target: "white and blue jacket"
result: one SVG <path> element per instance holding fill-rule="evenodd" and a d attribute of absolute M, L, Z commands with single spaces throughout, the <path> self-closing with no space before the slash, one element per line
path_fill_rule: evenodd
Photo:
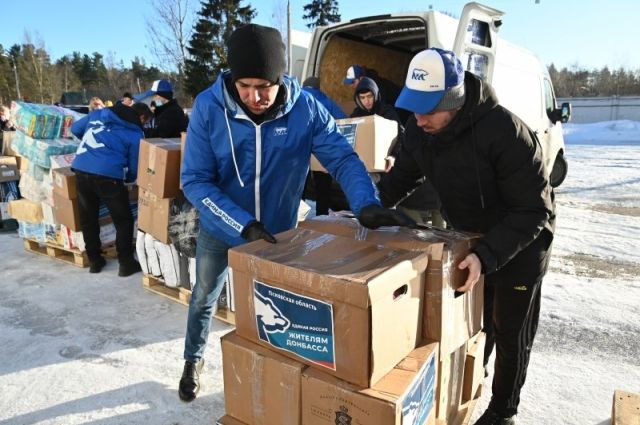
<path fill-rule="evenodd" d="M 261 221 L 272 234 L 295 228 L 298 209 L 312 153 L 338 181 L 346 194 L 353 212 L 357 215 L 363 207 L 374 204 L 380 205 L 374 186 L 363 164 L 347 141 L 341 136 L 333 119 L 311 94 L 303 92 L 295 79 L 285 76 L 283 83 L 286 93 L 285 104 L 277 116 L 258 125 L 252 121 L 226 90 L 224 79 L 229 75 L 228 71 L 219 76 L 216 82 L 197 96 L 190 119 L 185 146 L 181 179 L 185 196 L 199 209 L 201 227 L 214 237 L 233 247 L 246 242 L 240 235 L 245 226 L 254 220 Z"/>
<path fill-rule="evenodd" d="M 75 158 L 72 163 L 72 169 L 129 182 L 135 181 L 137 177 L 138 160 L 140 140 L 144 137 L 139 118 L 133 109 L 125 106 L 116 105 L 112 108 L 107 108 L 94 111 L 74 123 L 71 128 L 72 133 L 82 141 L 77 150 Z"/>

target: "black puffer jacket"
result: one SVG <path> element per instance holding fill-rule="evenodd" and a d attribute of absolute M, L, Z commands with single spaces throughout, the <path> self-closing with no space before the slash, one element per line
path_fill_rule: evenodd
<path fill-rule="evenodd" d="M 534 133 L 518 117 L 499 105 L 493 89 L 474 75 L 467 72 L 465 78 L 466 102 L 452 122 L 438 135 L 429 135 L 417 126 L 415 116 L 407 121 L 402 148 L 391 172 L 383 176 L 378 185 L 382 202 L 385 206 L 394 205 L 414 187 L 417 179 L 425 176 L 432 182 L 440 197 L 445 218 L 455 229 L 483 233 L 483 237 L 474 248 L 482 263 L 485 274 L 499 269 L 534 240 L 544 228 L 552 234 L 554 215 L 553 193 L 545 176 L 540 145 Z"/>
<path fill-rule="evenodd" d="M 180 137 L 180 133 L 187 130 L 188 123 L 188 119 L 182 108 L 178 103 L 176 99 L 172 99 L 164 105 L 156 107 L 155 114 L 155 127 L 150 129 L 145 132 L 145 137 L 150 137 L 173 138 Z"/>

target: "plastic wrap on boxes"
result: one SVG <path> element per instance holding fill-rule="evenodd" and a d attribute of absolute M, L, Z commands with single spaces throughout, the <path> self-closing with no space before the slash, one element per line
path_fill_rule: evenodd
<path fill-rule="evenodd" d="M 28 165 L 27 173 L 34 179 L 39 182 L 43 182 L 44 178 L 49 175 L 49 168 L 42 167 L 34 162 L 30 161 L 29 160 Z"/>
<path fill-rule="evenodd" d="M 50 170 L 59 168 L 70 167 L 76 155 L 75 153 L 68 153 L 70 154 L 54 155 L 50 156 Z"/>
<path fill-rule="evenodd" d="M 18 221 L 19 225 L 18 233 L 21 238 L 29 239 L 44 243 L 47 241 L 46 230 L 46 224 L 42 223 L 35 224 L 21 221 Z"/>
<path fill-rule="evenodd" d="M 149 265 L 148 267 L 147 256 L 144 241 L 145 237 L 145 233 L 139 230 L 138 229 L 136 236 L 136 252 L 138 259 L 139 263 L 144 274 L 150 274 Z"/>
<path fill-rule="evenodd" d="M 81 118 L 83 115 L 65 108 L 44 104 L 36 104 L 19 101 L 13 101 L 11 105 L 11 114 L 15 127 L 20 131 L 34 138 L 47 139 L 53 139 L 59 137 L 71 137 L 70 128 L 74 120 Z"/>
<path fill-rule="evenodd" d="M 45 228 L 45 236 L 46 242 L 57 244 L 59 243 L 60 228 L 60 224 L 55 224 L 43 223 Z"/>
<path fill-rule="evenodd" d="M 46 201 L 50 203 L 49 195 L 51 191 L 41 182 L 39 182 L 27 173 L 26 173 L 21 176 L 19 184 L 19 189 L 22 197 L 32 201 L 37 202 Z"/>
<path fill-rule="evenodd" d="M 173 245 L 168 245 L 156 240 L 154 242 L 154 248 L 157 253 L 161 272 L 166 286 L 174 288 L 178 287 L 180 278 L 179 273 L 179 256 L 177 251 Z"/>
<path fill-rule="evenodd" d="M 38 139 L 30 137 L 23 133 L 18 131 L 14 139 L 13 144 L 14 149 L 22 156 L 42 167 L 50 168 L 51 163 L 50 156 L 54 156 L 75 153 L 79 145 L 79 141 L 72 139 L 57 138 L 55 139 Z"/>
<path fill-rule="evenodd" d="M 146 255 L 148 267 L 151 275 L 158 277 L 162 276 L 158 255 L 155 248 L 155 239 L 149 234 L 145 232 L 144 244 Z"/>

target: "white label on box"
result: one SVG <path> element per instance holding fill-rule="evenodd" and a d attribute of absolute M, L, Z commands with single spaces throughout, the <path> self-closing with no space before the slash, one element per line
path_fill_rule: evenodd
<path fill-rule="evenodd" d="M 277 348 L 293 353 L 306 360 L 332 370 L 336 370 L 335 357 L 335 338 L 332 305 L 319 300 L 304 296 L 254 280 L 254 306 L 255 316 L 259 338 Z"/>
<path fill-rule="evenodd" d="M 436 368 L 435 359 L 433 355 L 422 367 L 402 403 L 402 424 L 413 425 L 425 424 L 434 404 L 435 392 L 435 372 Z"/>

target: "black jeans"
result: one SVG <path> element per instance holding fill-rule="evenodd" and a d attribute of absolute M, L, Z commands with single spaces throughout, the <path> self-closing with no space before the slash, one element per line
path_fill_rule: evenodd
<path fill-rule="evenodd" d="M 116 229 L 116 247 L 119 261 L 130 261 L 133 257 L 133 230 L 134 220 L 129 205 L 129 193 L 122 180 L 86 173 L 75 170 L 76 175 L 80 221 L 87 254 L 90 262 L 96 262 L 101 255 L 101 249 L 99 217 L 99 207 L 101 199 L 105 203 L 110 213 Z"/>
<path fill-rule="evenodd" d="M 506 416 L 516 415 L 520 399 L 520 393 L 525 381 L 533 341 L 537 330 L 540 308 L 542 278 L 546 273 L 550 259 L 552 234 L 544 229 L 537 238 L 500 270 L 486 276 L 485 285 L 484 330 L 487 335 L 485 349 L 485 366 L 495 346 L 496 351 L 490 408 Z"/>

